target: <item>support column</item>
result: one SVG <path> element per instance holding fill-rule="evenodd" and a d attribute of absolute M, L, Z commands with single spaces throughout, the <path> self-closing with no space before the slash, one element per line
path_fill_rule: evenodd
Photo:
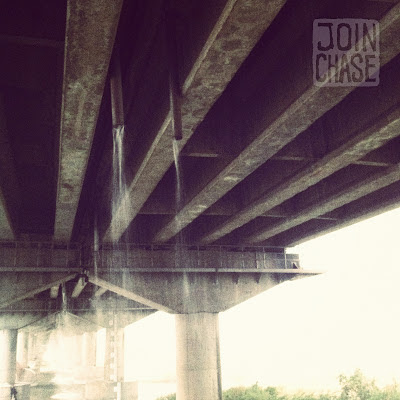
<path fill-rule="evenodd" d="M 96 362 L 96 332 L 86 332 L 83 334 L 82 353 L 82 363 L 84 367 L 90 367 L 95 366 Z"/>
<path fill-rule="evenodd" d="M 106 347 L 104 367 L 105 377 L 105 381 L 118 382 L 124 382 L 124 328 L 107 328 L 106 333 Z"/>
<path fill-rule="evenodd" d="M 73 359 L 73 363 L 75 367 L 79 367 L 82 366 L 82 354 L 83 344 L 82 346 L 83 336 L 80 334 L 78 334 L 73 336 L 73 341 L 72 339 L 73 345 L 73 353 L 74 357 Z"/>
<path fill-rule="evenodd" d="M 6 330 L 2 330 L 0 336 L 3 342 L 3 348 L 0 366 L 0 383 L 7 384 L 11 386 L 15 385 L 16 375 L 16 362 L 17 340 L 18 331 L 15 329 L 8 329 Z"/>
<path fill-rule="evenodd" d="M 19 331 L 18 334 L 17 355 L 17 360 L 21 368 L 23 369 L 28 367 L 29 356 L 28 352 L 29 346 L 29 333 L 25 331 Z"/>
<path fill-rule="evenodd" d="M 177 365 L 177 400 L 222 400 L 221 381 L 220 351 L 219 349 L 219 336 L 218 313 L 213 313 L 202 312 L 190 314 L 176 314 Z"/>

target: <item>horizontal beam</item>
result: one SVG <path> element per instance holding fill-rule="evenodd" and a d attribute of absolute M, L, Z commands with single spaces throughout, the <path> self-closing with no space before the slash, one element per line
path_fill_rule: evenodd
<path fill-rule="evenodd" d="M 326 226 L 319 226 L 309 229 L 303 225 L 293 229 L 283 235 L 284 244 L 289 247 L 292 247 L 315 238 L 335 231 L 363 221 L 370 218 L 375 217 L 383 213 L 391 211 L 400 207 L 400 180 L 395 187 L 390 186 L 382 189 L 378 192 L 362 198 L 345 206 L 345 208 L 338 210 L 341 215 L 343 215 L 341 219 Z"/>
<path fill-rule="evenodd" d="M 318 274 L 314 270 L 309 273 L 298 273 L 299 269 L 295 269 L 296 273 L 289 273 L 285 270 L 278 269 L 275 273 L 265 274 L 257 272 L 247 273 L 236 272 L 217 274 L 219 273 L 203 273 L 199 272 L 193 273 L 175 274 L 154 273 L 149 277 L 148 273 L 126 271 L 113 273 L 99 273 L 96 277 L 90 278 L 91 282 L 108 289 L 122 296 L 136 300 L 157 309 L 173 313 L 221 312 L 276 285 L 288 280 L 303 278 Z"/>
<path fill-rule="evenodd" d="M 355 183 L 350 187 L 334 195 L 323 201 L 313 205 L 299 212 L 283 222 L 276 224 L 249 237 L 246 241 L 249 243 L 257 243 L 268 239 L 278 234 L 308 221 L 317 216 L 322 215 L 376 191 L 400 180 L 400 163 L 398 164 L 383 171 L 383 172 L 374 174 L 368 178 L 359 182 Z"/>
<path fill-rule="evenodd" d="M 16 36 L 12 35 L 0 34 L 0 43 L 4 43 L 11 44 L 28 46 L 47 47 L 59 49 L 63 49 L 64 45 L 64 41 L 60 41 L 42 38 L 31 37 L 23 36 Z"/>
<path fill-rule="evenodd" d="M 297 136 L 308 128 L 325 113 L 339 103 L 350 93 L 354 90 L 354 86 L 335 88 L 317 87 L 310 82 L 309 86 L 293 100 L 290 106 L 262 131 L 260 135 L 248 146 L 195 196 L 182 209 L 177 215 L 156 234 L 155 241 L 164 243 L 173 237 L 229 191 L 274 155 Z M 400 4 L 396 4 L 380 21 L 380 43 L 382 51 L 380 59 L 382 67 L 400 53 L 398 44 L 393 37 L 393 32 L 400 31 Z M 216 238 L 210 237 L 205 239 L 205 242 L 212 242 Z M 350 53 L 355 51 L 350 49 Z"/>
<path fill-rule="evenodd" d="M 200 123 L 224 90 L 241 65 L 287 0 L 276 0 L 272 2 L 266 2 L 262 0 L 255 0 L 251 2 L 244 0 L 228 0 L 224 9 L 204 45 L 202 50 L 185 80 L 182 90 L 183 94 L 182 113 L 183 139 L 177 142 L 180 151 L 193 134 Z M 118 240 L 138 213 L 145 202 L 174 161 L 172 145 L 172 133 L 171 112 L 165 118 L 163 123 L 131 183 L 104 236 L 104 241 L 114 241 Z M 247 23 L 241 22 L 245 14 Z"/>
<path fill-rule="evenodd" d="M 107 289 L 100 287 L 95 293 L 95 295 L 94 293 L 95 298 L 99 298 L 100 297 L 108 291 Z"/>
<path fill-rule="evenodd" d="M 251 268 L 263 270 L 266 269 L 279 269 L 292 268 L 292 263 L 299 264 L 299 259 L 297 255 L 290 254 L 266 252 L 263 248 L 255 247 L 252 249 L 237 249 L 237 251 L 230 250 L 215 246 L 211 246 L 201 250 L 195 247 L 171 247 L 164 249 L 142 249 L 138 248 L 126 249 L 99 249 L 97 260 L 97 271 L 119 271 L 123 270 L 128 271 L 138 271 L 142 270 L 164 272 L 169 270 L 174 271 L 181 269 L 193 268 L 197 269 L 201 272 L 208 268 L 213 270 L 226 268 L 243 270 Z M 94 260 L 88 257 L 85 269 L 90 270 L 94 264 Z"/>
<path fill-rule="evenodd" d="M 91 148 L 102 98 L 121 8 L 122 0 L 109 1 L 105 0 L 69 0 L 67 14 L 64 71 L 60 139 L 59 168 L 54 236 L 55 241 L 69 241 L 71 236 Z"/>
<path fill-rule="evenodd" d="M 207 273 L 205 274 L 214 273 L 236 273 L 245 274 L 249 273 L 272 274 L 303 275 L 315 275 L 323 273 L 321 272 L 323 271 L 292 268 L 221 268 L 183 268 L 124 268 L 116 269 L 114 273 L 162 273 L 160 274 L 169 273 L 179 274 L 190 273 Z M 114 270 L 108 269 L 98 269 L 99 273 L 108 273 L 112 274 Z M 104 292 L 108 290 L 104 289 Z"/>
<path fill-rule="evenodd" d="M 290 198 L 316 184 L 330 175 L 351 164 L 355 161 L 383 145 L 400 134 L 400 107 L 394 109 L 380 117 L 377 121 L 367 128 L 363 129 L 354 137 L 338 148 L 328 154 L 318 161 L 302 169 L 301 171 L 279 185 L 275 189 L 253 202 L 201 239 L 201 244 L 208 244 L 213 242 L 259 216 L 269 211 Z M 290 220 L 290 215 L 285 218 Z"/>
<path fill-rule="evenodd" d="M 50 298 L 52 299 L 56 299 L 58 297 L 59 289 L 59 285 L 57 285 L 52 287 L 51 286 L 50 293 Z"/>

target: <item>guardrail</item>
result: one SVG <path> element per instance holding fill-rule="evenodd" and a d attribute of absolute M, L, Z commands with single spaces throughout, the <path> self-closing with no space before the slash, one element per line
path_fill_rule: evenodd
<path fill-rule="evenodd" d="M 103 244 L 97 250 L 92 246 L 83 246 L 77 243 L 27 242 L 0 242 L 0 270 L 6 270 L 27 269 L 31 270 L 62 269 L 79 269 L 83 268 L 87 270 L 102 269 L 116 270 L 120 268 L 137 269 L 174 269 L 178 268 L 193 269 L 263 269 L 288 269 L 299 268 L 299 259 L 297 255 L 287 254 L 274 248 L 262 247 L 213 246 L 175 245 L 141 245 L 128 243 L 118 244 Z"/>

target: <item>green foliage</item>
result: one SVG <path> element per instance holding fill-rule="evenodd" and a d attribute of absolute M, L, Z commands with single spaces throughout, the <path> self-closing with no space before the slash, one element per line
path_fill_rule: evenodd
<path fill-rule="evenodd" d="M 278 394 L 277 388 L 270 387 L 263 389 L 256 384 L 248 388 L 242 387 L 231 388 L 223 392 L 223 400 L 273 400 L 282 398 Z"/>
<path fill-rule="evenodd" d="M 341 390 L 339 394 L 328 393 L 318 394 L 299 392 L 295 394 L 285 394 L 280 392 L 277 388 L 273 387 L 262 388 L 256 384 L 250 387 L 237 387 L 231 388 L 223 392 L 223 400 L 400 400 L 400 389 L 398 385 L 394 384 L 381 389 L 376 385 L 374 380 L 369 380 L 358 369 L 350 376 L 341 375 L 338 377 Z M 156 399 L 159 400 L 176 400 L 176 395 L 174 394 Z"/>
<path fill-rule="evenodd" d="M 163 396 L 156 399 L 158 400 L 176 400 L 176 394 L 169 394 L 171 395 Z"/>
<path fill-rule="evenodd" d="M 341 386 L 341 391 L 340 400 L 364 400 L 377 399 L 380 391 L 373 380 L 369 380 L 363 375 L 359 369 L 357 369 L 352 376 L 346 377 L 348 376 L 340 375 L 339 378 L 339 382 Z"/>

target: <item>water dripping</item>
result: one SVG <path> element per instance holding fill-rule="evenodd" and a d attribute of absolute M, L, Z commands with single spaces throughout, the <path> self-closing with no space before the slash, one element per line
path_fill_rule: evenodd
<path fill-rule="evenodd" d="M 175 170 L 176 179 L 175 190 L 175 223 L 178 229 L 178 233 L 176 236 L 176 241 L 175 262 L 175 266 L 178 267 L 182 266 L 182 261 L 184 260 L 183 247 L 184 243 L 182 234 L 181 229 L 181 223 L 179 213 L 183 205 L 182 196 L 182 178 L 180 162 L 179 157 L 179 145 L 177 140 L 173 140 L 173 150 Z"/>

